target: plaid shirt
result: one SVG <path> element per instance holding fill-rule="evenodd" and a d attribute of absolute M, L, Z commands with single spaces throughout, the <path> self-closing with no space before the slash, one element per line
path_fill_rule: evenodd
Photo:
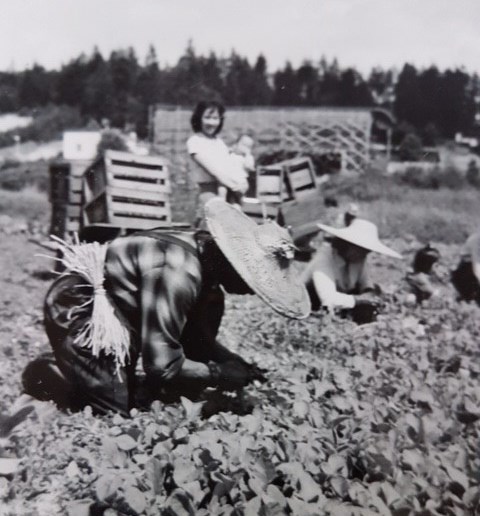
<path fill-rule="evenodd" d="M 155 365 L 155 375 L 160 380 L 168 380 L 174 377 L 182 367 L 185 355 L 182 343 L 182 333 L 188 319 L 196 315 L 191 313 L 202 292 L 202 276 L 201 265 L 196 252 L 197 244 L 193 233 L 161 233 L 156 233 L 157 237 L 145 236 L 140 234 L 116 239 L 109 244 L 105 265 L 105 282 L 106 290 L 117 307 L 126 318 L 132 328 L 133 338 L 132 358 L 136 359 L 141 352 L 145 363 Z"/>

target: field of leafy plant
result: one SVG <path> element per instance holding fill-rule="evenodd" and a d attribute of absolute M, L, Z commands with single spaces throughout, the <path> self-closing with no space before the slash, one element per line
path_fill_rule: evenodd
<path fill-rule="evenodd" d="M 50 404 L 38 402 L 26 419 L 13 428 L 7 417 L 21 406 L 20 372 L 29 360 L 48 347 L 42 324 L 41 304 L 48 285 L 48 263 L 34 254 L 42 251 L 31 240 L 32 224 L 13 226 L 0 226 L 1 285 L 0 400 L 0 513 L 5 516 L 172 515 L 224 516 L 323 515 L 345 516 L 354 515 L 466 515 L 480 512 L 480 457 L 478 451 L 480 432 L 480 307 L 457 302 L 448 281 L 448 271 L 459 258 L 456 246 L 438 245 L 443 256 L 433 278 L 436 294 L 421 305 L 413 305 L 404 276 L 418 243 L 414 239 L 392 241 L 392 245 L 404 253 L 406 260 L 400 263 L 372 256 L 373 278 L 384 286 L 386 308 L 376 323 L 358 326 L 347 320 L 317 314 L 304 321 L 290 321 L 275 314 L 255 298 L 230 296 L 219 338 L 230 347 L 268 370 L 268 383 L 251 385 L 242 393 L 221 396 L 212 391 L 196 402 L 184 399 L 168 405 L 156 401 L 148 412 L 133 411 L 130 418 L 93 416 L 88 408 L 79 414 L 64 414 Z"/>

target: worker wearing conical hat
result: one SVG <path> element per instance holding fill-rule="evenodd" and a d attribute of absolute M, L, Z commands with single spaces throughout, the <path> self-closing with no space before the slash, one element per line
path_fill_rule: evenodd
<path fill-rule="evenodd" d="M 238 390 L 262 375 L 257 366 L 250 364 L 217 342 L 216 338 L 224 310 L 224 293 L 256 294 L 273 309 L 284 316 L 301 319 L 309 315 L 310 303 L 306 289 L 290 269 L 294 247 L 288 232 L 273 222 L 259 225 L 218 197 L 205 204 L 206 221 L 210 231 L 184 232 L 147 231 L 116 239 L 107 245 L 102 276 L 87 274 L 89 267 L 77 257 L 89 254 L 73 247 L 66 249 L 66 257 L 77 264 L 53 283 L 44 302 L 46 330 L 56 359 L 40 358 L 29 365 L 22 376 L 26 393 L 45 399 L 61 391 L 64 405 L 74 409 L 89 405 L 99 414 L 111 410 L 126 414 L 135 406 L 139 391 L 136 369 L 140 356 L 146 379 L 145 387 L 152 399 L 162 392 L 178 393 L 185 389 L 196 394 L 209 385 L 224 390 Z"/>
<path fill-rule="evenodd" d="M 302 279 L 308 290 L 311 299 L 313 311 L 322 307 L 330 311 L 337 309 L 356 309 L 360 313 L 360 307 L 366 308 L 371 307 L 373 314 L 375 301 L 372 296 L 364 295 L 373 289 L 369 279 L 367 268 L 367 257 L 370 252 L 375 252 L 395 258 L 402 258 L 399 254 L 382 243 L 379 238 L 377 228 L 374 224 L 361 218 L 354 217 L 347 227 L 337 228 L 318 223 L 319 228 L 330 236 L 329 241 L 323 242 L 311 261 L 303 272 Z"/>

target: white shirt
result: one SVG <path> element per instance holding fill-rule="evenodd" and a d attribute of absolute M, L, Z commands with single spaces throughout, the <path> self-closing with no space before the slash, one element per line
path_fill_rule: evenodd
<path fill-rule="evenodd" d="M 239 161 L 234 159 L 228 148 L 221 138 L 217 137 L 210 137 L 206 136 L 202 133 L 196 133 L 187 140 L 187 149 L 189 154 L 206 160 L 213 165 L 211 170 L 207 170 L 193 159 L 192 162 L 192 176 L 196 183 L 200 184 L 214 182 L 236 191 L 242 188 L 246 189 L 247 185 L 243 168 Z"/>
<path fill-rule="evenodd" d="M 480 231 L 469 236 L 467 240 L 463 246 L 461 252 L 462 259 L 466 260 L 471 261 L 472 265 L 473 272 L 479 282 L 480 280 Z"/>
<path fill-rule="evenodd" d="M 331 311 L 335 308 L 353 308 L 355 305 L 355 297 L 348 292 L 358 291 L 359 293 L 369 287 L 369 282 L 366 271 L 366 261 L 347 263 L 336 251 L 330 244 L 325 241 L 302 273 L 302 279 L 305 284 L 312 282 L 322 305 Z"/>

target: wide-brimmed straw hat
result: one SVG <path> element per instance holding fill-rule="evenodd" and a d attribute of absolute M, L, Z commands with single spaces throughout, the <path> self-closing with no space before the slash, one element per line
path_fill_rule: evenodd
<path fill-rule="evenodd" d="M 363 219 L 355 218 L 349 226 L 342 228 L 336 228 L 322 224 L 317 224 L 318 227 L 324 231 L 336 237 L 363 248 L 375 252 L 392 257 L 402 259 L 401 255 L 381 242 L 378 236 L 377 226 L 371 222 Z"/>
<path fill-rule="evenodd" d="M 219 248 L 237 272 L 252 290 L 265 302 L 276 311 L 285 316 L 297 319 L 305 318 L 310 314 L 311 308 L 309 297 L 306 288 L 292 269 L 292 264 L 295 247 L 288 231 L 274 222 L 267 222 L 258 226 L 254 221 L 231 205 L 218 198 L 214 198 L 205 203 L 205 217 L 207 226 Z"/>

